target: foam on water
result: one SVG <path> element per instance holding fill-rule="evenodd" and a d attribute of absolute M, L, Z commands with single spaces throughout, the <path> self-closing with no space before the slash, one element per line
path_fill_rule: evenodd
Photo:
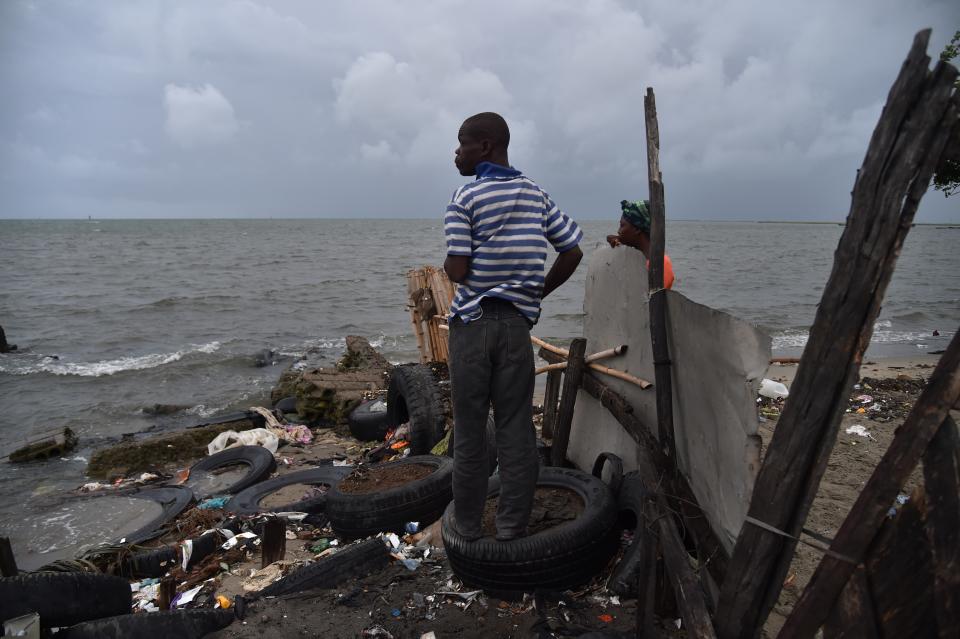
<path fill-rule="evenodd" d="M 206 354 L 215 353 L 222 346 L 218 340 L 203 345 L 193 345 L 189 348 L 171 353 L 152 354 L 125 357 L 95 362 L 68 362 L 48 356 L 33 356 L 22 354 L 0 360 L 0 372 L 16 375 L 28 375 L 36 373 L 48 373 L 56 375 L 71 375 L 83 377 L 96 377 L 113 375 L 125 371 L 145 370 L 169 364 L 180 360 L 185 356 L 195 353 Z"/>

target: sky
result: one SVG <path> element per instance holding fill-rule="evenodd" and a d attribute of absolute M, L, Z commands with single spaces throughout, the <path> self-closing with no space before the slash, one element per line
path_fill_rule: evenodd
<path fill-rule="evenodd" d="M 510 160 L 576 219 L 616 219 L 620 200 L 647 197 L 643 96 L 649 86 L 656 91 L 667 218 L 713 220 L 843 220 L 850 206 L 850 190 L 887 94 L 917 30 L 934 28 L 929 54 L 935 59 L 960 25 L 960 2 L 931 0 L 688 0 L 515 0 L 390 2 L 369 0 L 0 1 L 0 218 L 391 217 L 440 218 L 453 191 L 465 182 L 452 165 L 461 120 L 478 111 L 498 111 L 511 126 Z M 960 223 L 960 199 L 929 191 L 915 221 Z"/>

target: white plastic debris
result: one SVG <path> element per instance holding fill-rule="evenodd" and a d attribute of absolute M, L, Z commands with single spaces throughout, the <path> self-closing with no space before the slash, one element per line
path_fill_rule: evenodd
<path fill-rule="evenodd" d="M 181 567 L 185 571 L 187 571 L 189 562 L 192 555 L 193 544 L 192 540 L 188 539 L 181 543 L 182 559 Z"/>
<path fill-rule="evenodd" d="M 858 424 L 850 426 L 846 430 L 846 434 L 851 434 L 870 439 L 876 441 L 876 440 L 873 436 L 863 425 Z"/>
<path fill-rule="evenodd" d="M 384 539 L 386 539 L 394 549 L 400 548 L 400 541 L 398 536 L 394 533 L 388 533 L 390 534 L 384 535 Z"/>
<path fill-rule="evenodd" d="M 225 542 L 221 547 L 224 550 L 228 550 L 232 548 L 237 545 L 241 539 L 253 539 L 257 538 L 257 534 L 250 532 L 242 532 L 232 537 Z"/>
<path fill-rule="evenodd" d="M 212 455 L 225 449 L 245 445 L 256 445 L 264 447 L 272 453 L 276 453 L 279 442 L 278 437 L 268 429 L 258 428 L 240 432 L 229 430 L 221 433 L 208 444 L 208 454 Z"/>
<path fill-rule="evenodd" d="M 180 607 L 185 605 L 193 601 L 196 596 L 201 590 L 203 588 L 202 584 L 192 589 L 186 591 L 177 599 L 176 603 L 176 607 Z"/>
<path fill-rule="evenodd" d="M 761 383 L 759 394 L 772 399 L 783 398 L 788 397 L 789 393 L 788 389 L 784 384 L 765 378 L 764 378 Z"/>

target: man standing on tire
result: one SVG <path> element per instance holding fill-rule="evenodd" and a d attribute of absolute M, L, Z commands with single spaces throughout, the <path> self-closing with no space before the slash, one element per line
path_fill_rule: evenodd
<path fill-rule="evenodd" d="M 459 130 L 455 164 L 462 176 L 476 175 L 476 180 L 457 189 L 447 209 L 444 222 L 447 252 L 444 268 L 451 280 L 459 284 L 450 312 L 449 363 L 453 392 L 455 459 L 453 485 L 455 529 L 468 540 L 482 537 L 481 522 L 490 471 L 487 454 L 486 423 L 491 404 L 494 411 L 501 489 L 496 519 L 496 539 L 505 541 L 525 536 L 538 475 L 535 429 L 532 422 L 532 401 L 534 386 L 534 360 L 529 331 L 539 317 L 541 299 L 565 282 L 575 270 L 582 257 L 580 229 L 536 183 L 508 164 L 509 128 L 499 114 L 486 112 L 467 118 Z M 544 276 L 547 248 L 552 245 L 559 254 L 550 271 Z"/>

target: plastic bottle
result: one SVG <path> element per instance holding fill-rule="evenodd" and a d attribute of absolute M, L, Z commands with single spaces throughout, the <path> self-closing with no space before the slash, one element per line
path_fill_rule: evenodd
<path fill-rule="evenodd" d="M 784 384 L 769 379 L 763 378 L 759 391 L 759 395 L 773 399 L 784 397 L 788 397 L 789 391 Z"/>

